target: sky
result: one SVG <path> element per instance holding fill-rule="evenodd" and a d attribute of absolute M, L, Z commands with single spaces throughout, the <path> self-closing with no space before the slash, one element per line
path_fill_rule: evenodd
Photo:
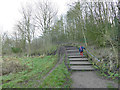
<path fill-rule="evenodd" d="M 29 3 L 31 4 L 35 2 L 36 1 L 38 0 L 36 0 L 0 0 L 0 33 L 3 32 L 9 31 L 7 32 L 9 33 L 13 32 L 14 29 L 13 28 L 15 24 L 19 19 L 20 21 L 20 11 L 22 4 L 23 6 L 27 4 L 25 3 Z M 68 2 L 74 1 L 76 0 L 48 0 L 51 2 L 58 8 L 58 15 L 60 16 L 61 14 L 65 14 L 67 11 L 68 10 L 67 5 Z M 43 1 L 41 0 L 39 0 L 39 1 Z"/>
<path fill-rule="evenodd" d="M 3 32 L 4 32 L 8 31 L 9 33 L 13 32 L 14 29 L 13 28 L 17 21 L 20 20 L 20 15 L 21 17 L 20 12 L 21 7 L 23 4 L 23 6 L 27 4 L 25 3 L 29 3 L 31 4 L 35 2 L 36 1 L 44 1 L 42 0 L 0 0 L 0 33 Z M 61 16 L 59 15 L 64 14 L 66 13 L 68 9 L 67 6 L 68 8 L 67 4 L 70 3 L 71 3 L 78 0 L 47 0 L 53 3 L 54 4 L 56 5 L 54 6 L 58 8 L 58 15 Z M 112 1 L 114 0 L 110 0 Z"/>

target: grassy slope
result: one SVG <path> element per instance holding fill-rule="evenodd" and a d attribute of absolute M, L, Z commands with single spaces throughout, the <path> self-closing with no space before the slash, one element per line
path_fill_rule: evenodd
<path fill-rule="evenodd" d="M 62 64 L 58 65 L 58 67 L 51 73 L 50 74 L 42 83 L 42 85 L 40 85 L 40 81 L 42 78 L 44 76 L 54 67 L 57 62 L 57 55 L 53 56 L 46 56 L 43 58 L 38 57 L 30 58 L 19 58 L 19 59 L 22 64 L 26 64 L 29 68 L 21 72 L 9 74 L 10 75 L 5 75 L 2 77 L 3 83 L 2 87 L 5 88 L 35 88 L 52 87 L 59 88 L 66 87 L 64 88 L 69 87 L 70 87 L 71 82 L 70 75 L 70 74 L 67 69 L 65 65 L 64 66 L 64 61 Z"/>
<path fill-rule="evenodd" d="M 40 88 L 69 88 L 71 83 L 70 74 L 67 69 L 63 61 L 62 64 L 58 65 L 58 66 L 55 70 L 54 69 L 52 73 L 49 73 L 51 74 L 47 77 L 46 78 L 40 86 Z"/>
<path fill-rule="evenodd" d="M 38 57 L 32 58 L 21 58 L 19 59 L 22 63 L 27 65 L 29 68 L 30 69 L 27 69 L 24 71 L 14 74 L 5 75 L 1 78 L 3 78 L 3 83 L 2 87 L 5 88 L 16 88 L 23 87 L 23 88 L 27 87 L 25 88 L 30 87 L 34 87 L 33 84 L 33 82 L 37 81 L 35 80 L 40 80 L 42 76 L 43 76 L 52 69 L 53 65 L 54 67 L 57 61 L 57 56 L 46 56 L 43 58 Z"/>

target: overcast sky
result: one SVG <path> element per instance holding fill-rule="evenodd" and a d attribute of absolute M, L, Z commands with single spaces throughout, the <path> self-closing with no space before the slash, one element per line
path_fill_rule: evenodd
<path fill-rule="evenodd" d="M 25 3 L 29 3 L 31 4 L 39 0 L 0 0 L 0 32 L 6 32 L 4 31 L 12 32 L 13 30 L 13 28 L 15 24 L 20 18 L 20 12 L 21 6 L 27 4 Z M 58 15 L 65 14 L 68 9 L 67 6 L 68 3 L 71 3 L 78 0 L 47 0 L 53 3 L 58 9 Z M 40 0 L 38 1 L 42 1 L 44 0 Z M 113 1 L 115 0 L 110 0 Z"/>
<path fill-rule="evenodd" d="M 12 32 L 13 30 L 13 28 L 15 24 L 17 21 L 18 20 L 20 19 L 20 12 L 21 6 L 27 4 L 25 3 L 29 3 L 31 4 L 38 0 L 2 0 L 0 2 L 0 32 L 6 32 L 4 31 Z M 67 8 L 67 3 L 70 2 L 77 1 L 75 0 L 47 0 L 53 3 L 58 9 L 58 15 L 63 14 L 65 14 L 68 9 Z M 39 1 L 43 1 L 41 0 L 39 0 Z"/>

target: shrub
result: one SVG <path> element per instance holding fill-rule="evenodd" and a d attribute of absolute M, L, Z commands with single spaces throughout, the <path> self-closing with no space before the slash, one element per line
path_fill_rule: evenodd
<path fill-rule="evenodd" d="M 20 61 L 14 58 L 5 58 L 4 60 L 3 58 L 2 71 L 2 75 L 8 75 L 9 73 L 13 73 L 20 72 L 26 69 L 28 67 L 24 65 L 23 65 L 19 62 Z"/>
<path fill-rule="evenodd" d="M 13 53 L 17 53 L 22 52 L 22 49 L 20 48 L 13 47 L 11 48 Z"/>

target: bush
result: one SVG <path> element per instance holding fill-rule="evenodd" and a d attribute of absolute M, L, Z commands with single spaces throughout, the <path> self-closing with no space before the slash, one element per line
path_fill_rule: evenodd
<path fill-rule="evenodd" d="M 13 47 L 11 48 L 13 53 L 17 53 L 22 52 L 22 49 L 20 48 Z"/>
<path fill-rule="evenodd" d="M 3 58 L 2 71 L 2 75 L 8 75 L 9 73 L 13 73 L 20 72 L 26 69 L 28 67 L 24 65 L 23 65 L 15 58 L 5 58 L 4 60 Z"/>

